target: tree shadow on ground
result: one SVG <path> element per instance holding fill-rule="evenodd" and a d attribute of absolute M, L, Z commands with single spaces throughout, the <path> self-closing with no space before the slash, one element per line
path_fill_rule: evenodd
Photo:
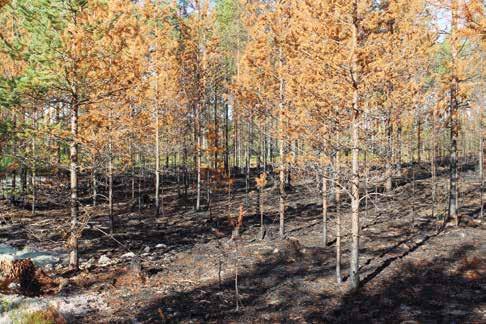
<path fill-rule="evenodd" d="M 293 245 L 292 240 L 287 240 L 277 245 L 280 252 L 274 253 L 271 249 L 262 261 L 252 266 L 245 266 L 243 256 L 240 260 L 239 290 L 242 307 L 239 312 L 235 310 L 236 301 L 234 276 L 228 277 L 220 283 L 209 284 L 185 291 L 174 293 L 160 299 L 151 301 L 145 308 L 139 310 L 137 318 L 147 322 L 182 322 L 186 321 L 207 322 L 217 322 L 228 320 L 246 321 L 247 315 L 246 310 L 254 309 L 258 312 L 276 312 L 280 314 L 282 320 L 289 319 L 291 306 L 296 303 L 303 305 L 311 303 L 314 298 L 327 298 L 322 294 L 308 291 L 301 283 L 305 280 L 315 284 L 321 279 L 333 275 L 334 264 L 325 264 L 332 258 L 333 250 L 318 248 L 304 248 Z M 161 319 L 161 313 L 167 314 Z"/>
<path fill-rule="evenodd" d="M 334 264 L 329 261 L 333 250 L 314 248 L 304 254 L 287 249 L 276 257 L 271 257 L 242 273 L 239 278 L 242 309 L 235 311 L 234 279 L 229 278 L 222 282 L 198 287 L 174 293 L 151 302 L 138 312 L 137 318 L 145 322 L 225 322 L 230 321 L 245 322 L 294 322 L 300 320 L 306 322 L 331 322 L 346 323 L 363 322 L 394 323 L 409 320 L 415 320 L 421 322 L 467 322 L 477 320 L 478 315 L 474 313 L 476 307 L 486 302 L 484 287 L 486 280 L 486 260 L 461 261 L 468 252 L 473 251 L 475 247 L 468 245 L 453 251 L 444 257 L 436 257 L 429 260 L 401 260 L 407 253 L 377 266 L 376 271 L 363 280 L 361 289 L 356 293 L 342 294 L 337 286 L 329 285 L 334 274 Z M 392 272 L 381 275 L 379 281 L 374 278 L 389 266 Z M 451 271 L 451 267 L 456 261 L 459 265 L 456 271 Z"/>
<path fill-rule="evenodd" d="M 438 257 L 431 260 L 423 260 L 405 261 L 397 266 L 392 277 L 387 278 L 381 282 L 376 283 L 372 280 L 376 275 L 363 279 L 363 287 L 356 293 L 350 293 L 342 297 L 338 307 L 327 313 L 315 312 L 306 315 L 306 320 L 310 322 L 320 321 L 340 323 L 350 323 L 355 322 L 398 323 L 404 321 L 414 321 L 432 323 L 450 323 L 479 321 L 478 314 L 474 312 L 476 306 L 486 303 L 486 295 L 484 291 L 486 260 L 476 261 L 472 260 L 462 261 L 467 252 L 475 249 L 469 245 L 451 252 L 447 257 L 443 258 Z M 461 265 L 457 272 L 451 271 L 451 265 L 459 261 Z M 388 259 L 382 267 L 390 265 Z"/>

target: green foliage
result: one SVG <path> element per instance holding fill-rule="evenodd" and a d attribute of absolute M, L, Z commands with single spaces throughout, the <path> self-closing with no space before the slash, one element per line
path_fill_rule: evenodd
<path fill-rule="evenodd" d="M 216 10 L 216 26 L 219 34 L 221 47 L 225 52 L 225 62 L 230 72 L 234 75 L 236 68 L 236 58 L 235 53 L 243 49 L 245 42 L 245 28 L 242 19 L 243 10 L 238 0 L 217 0 L 215 8 Z"/>

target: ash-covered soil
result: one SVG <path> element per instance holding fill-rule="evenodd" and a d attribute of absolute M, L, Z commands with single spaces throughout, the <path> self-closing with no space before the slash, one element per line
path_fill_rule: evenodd
<path fill-rule="evenodd" d="M 486 222 L 479 218 L 479 189 L 474 177 L 464 178 L 460 188 L 460 227 L 448 225 L 440 230 L 446 206 L 447 178 L 442 176 L 438 178 L 438 204 L 432 217 L 431 180 L 426 177 L 413 183 L 405 182 L 388 194 L 377 192 L 362 202 L 360 264 L 362 287 L 358 292 L 351 292 L 347 283 L 350 227 L 349 205 L 345 199 L 339 206 L 343 229 L 342 273 L 344 282 L 340 285 L 336 283 L 335 229 L 336 205 L 330 201 L 327 247 L 323 245 L 320 193 L 314 186 L 299 184 L 290 189 L 286 214 L 286 240 L 278 240 L 277 196 L 269 189 L 262 194 L 266 233 L 264 240 L 259 239 L 259 216 L 256 206 L 256 194 L 251 194 L 246 208 L 244 190 L 235 191 L 230 202 L 223 192 L 213 200 L 211 210 L 196 212 L 176 195 L 165 195 L 164 200 L 164 213 L 155 218 L 152 210 L 134 211 L 125 202 L 116 205 L 117 232 L 112 236 L 107 234 L 109 230 L 106 206 L 84 209 L 91 217 L 81 241 L 81 272 L 68 274 L 61 263 L 47 266 L 46 273 L 53 277 L 64 277 L 67 283 L 59 291 L 38 297 L 45 300 L 80 295 L 96 296 L 101 300 L 78 312 L 72 309 L 64 316 L 74 322 L 152 323 L 169 322 L 373 322 L 381 323 L 420 322 L 486 322 Z M 2 209 L 2 243 L 19 248 L 32 247 L 38 250 L 63 252 L 68 211 L 64 209 L 39 211 L 34 218 L 28 212 L 13 209 L 3 204 Z M 227 216 L 237 217 L 240 204 L 245 208 L 245 216 L 239 239 L 231 239 L 233 229 Z M 235 287 L 236 272 L 238 284 L 238 296 Z"/>

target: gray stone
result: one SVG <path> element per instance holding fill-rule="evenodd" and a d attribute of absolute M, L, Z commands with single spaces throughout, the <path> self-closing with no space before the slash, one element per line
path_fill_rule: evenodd
<path fill-rule="evenodd" d="M 108 256 L 104 255 L 103 255 L 99 258 L 98 263 L 99 265 L 104 266 L 108 265 L 112 263 L 112 261 Z"/>
<path fill-rule="evenodd" d="M 8 289 L 12 290 L 16 290 L 16 289 L 20 288 L 20 284 L 15 282 L 13 282 L 8 285 Z"/>
<path fill-rule="evenodd" d="M 53 271 L 54 269 L 54 268 L 53 264 L 48 264 L 43 267 L 44 269 L 44 271 L 49 272 Z"/>
<path fill-rule="evenodd" d="M 120 257 L 126 259 L 134 258 L 136 256 L 135 253 L 131 252 L 129 252 L 124 254 Z"/>
<path fill-rule="evenodd" d="M 133 220 L 129 220 L 127 223 L 128 226 L 136 226 L 141 224 L 142 223 L 141 221 L 136 219 L 131 219 Z"/>

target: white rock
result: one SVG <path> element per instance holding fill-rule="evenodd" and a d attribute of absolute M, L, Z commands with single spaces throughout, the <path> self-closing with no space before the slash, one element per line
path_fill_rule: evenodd
<path fill-rule="evenodd" d="M 166 245 L 162 243 L 158 244 L 157 243 L 156 248 L 167 248 L 167 245 Z"/>
<path fill-rule="evenodd" d="M 133 220 L 129 220 L 127 223 L 128 226 L 136 226 L 141 224 L 142 223 L 141 221 L 136 219 L 131 219 Z"/>
<path fill-rule="evenodd" d="M 53 271 L 54 267 L 53 264 L 48 264 L 44 266 L 44 270 L 48 272 Z"/>
<path fill-rule="evenodd" d="M 108 257 L 109 256 L 103 255 L 99 258 L 98 263 L 98 264 L 102 266 L 107 265 L 108 265 L 113 261 Z"/>
<path fill-rule="evenodd" d="M 14 290 L 19 288 L 21 286 L 17 283 L 13 282 L 9 284 L 8 287 L 10 290 Z"/>
<path fill-rule="evenodd" d="M 135 253 L 131 252 L 129 252 L 124 254 L 120 257 L 123 258 L 134 258 L 136 256 Z"/>
<path fill-rule="evenodd" d="M 88 269 L 88 270 L 93 268 L 95 264 L 95 262 L 96 262 L 94 258 L 90 258 L 89 260 L 81 264 L 81 269 Z"/>
<path fill-rule="evenodd" d="M 144 251 L 145 253 L 149 253 L 151 249 L 150 248 L 148 245 L 147 247 L 145 247 Z"/>

